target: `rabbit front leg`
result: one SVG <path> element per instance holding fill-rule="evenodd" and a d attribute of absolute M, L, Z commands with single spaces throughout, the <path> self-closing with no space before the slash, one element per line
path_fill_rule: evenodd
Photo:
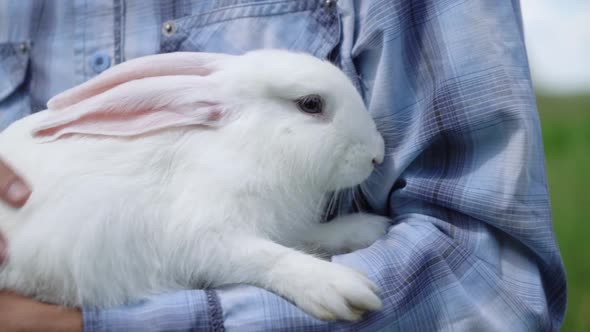
<path fill-rule="evenodd" d="M 345 253 L 368 247 L 386 233 L 390 225 L 390 219 L 382 216 L 364 213 L 356 213 L 338 217 L 326 223 L 313 224 L 300 235 L 303 247 L 308 248 L 310 252 L 314 252 L 319 251 L 324 254 L 333 255 Z"/>
<path fill-rule="evenodd" d="M 265 239 L 251 237 L 246 239 L 240 237 L 224 240 L 222 248 L 226 248 L 225 252 L 220 253 L 218 276 L 223 279 L 218 281 L 223 284 L 238 283 L 245 283 L 257 286 L 274 292 L 293 302 L 304 311 L 318 319 L 327 320 L 334 320 L 338 319 L 354 321 L 359 319 L 365 311 L 381 309 L 382 303 L 376 293 L 376 286 L 366 277 L 359 272 L 345 266 L 325 261 Z"/>

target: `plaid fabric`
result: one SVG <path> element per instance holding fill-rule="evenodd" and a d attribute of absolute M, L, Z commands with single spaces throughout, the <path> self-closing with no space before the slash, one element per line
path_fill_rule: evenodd
<path fill-rule="evenodd" d="M 214 51 L 237 53 L 260 47 L 281 47 L 305 51 L 320 57 L 329 57 L 343 68 L 363 94 L 387 141 L 388 159 L 363 187 L 363 206 L 391 217 L 393 224 L 386 237 L 366 249 L 332 258 L 337 262 L 363 269 L 381 288 L 384 308 L 358 323 L 322 322 L 311 318 L 280 297 L 252 286 L 228 287 L 214 291 L 192 290 L 158 296 L 137 305 L 100 311 L 84 310 L 85 331 L 170 331 L 199 330 L 272 331 L 530 331 L 558 330 L 564 315 L 566 299 L 565 275 L 552 227 L 540 131 L 523 38 L 518 0 L 399 0 L 339 0 L 336 6 L 325 6 L 325 1 L 250 0 L 198 1 L 36 1 L 0 1 L 0 74 L 5 75 L 0 81 L 0 122 L 4 126 L 20 116 L 42 109 L 50 96 L 89 78 L 113 64 L 142 55 L 175 50 Z M 343 200 L 342 210 L 356 207 L 348 200 Z M 164 22 L 173 22 L 168 30 Z"/>

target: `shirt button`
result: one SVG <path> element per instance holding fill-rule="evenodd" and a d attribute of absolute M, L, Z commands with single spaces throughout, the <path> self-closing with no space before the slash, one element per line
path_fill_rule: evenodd
<path fill-rule="evenodd" d="M 325 6 L 329 8 L 335 7 L 333 6 L 336 5 L 337 1 L 338 0 L 325 0 L 324 3 Z"/>
<path fill-rule="evenodd" d="M 19 48 L 20 52 L 24 54 L 28 52 L 28 45 L 25 43 L 21 43 L 19 46 Z"/>
<path fill-rule="evenodd" d="M 175 33 L 176 29 L 176 24 L 172 21 L 166 21 L 162 26 L 162 34 L 165 36 L 170 36 Z"/>
<path fill-rule="evenodd" d="M 110 57 L 106 54 L 101 52 L 97 52 L 92 58 L 90 64 L 92 68 L 96 73 L 100 73 L 110 67 L 111 61 Z"/>

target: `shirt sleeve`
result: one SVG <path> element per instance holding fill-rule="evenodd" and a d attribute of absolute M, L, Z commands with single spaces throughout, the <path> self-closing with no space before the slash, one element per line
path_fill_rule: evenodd
<path fill-rule="evenodd" d="M 168 331 L 203 331 L 216 332 L 223 331 L 223 321 L 217 296 L 214 291 L 190 290 L 155 296 L 137 304 L 102 310 L 96 310 L 87 308 L 83 309 L 83 331 L 127 331 L 131 332 Z"/>
<path fill-rule="evenodd" d="M 84 311 L 86 330 L 189 330 L 210 329 L 215 317 L 222 317 L 223 329 L 230 331 L 534 331 L 559 330 L 564 316 L 566 297 L 565 273 L 553 231 L 544 166 L 543 148 L 523 37 L 519 1 L 450 0 L 440 1 L 364 1 L 340 0 L 342 35 L 338 62 L 361 91 L 386 141 L 388 157 L 367 188 L 367 203 L 375 212 L 391 216 L 392 226 L 387 235 L 368 248 L 332 258 L 335 262 L 361 269 L 380 286 L 384 307 L 355 323 L 320 321 L 312 318 L 281 297 L 259 288 L 241 285 L 210 291 L 190 291 L 156 297 L 140 305 L 98 312 Z"/>

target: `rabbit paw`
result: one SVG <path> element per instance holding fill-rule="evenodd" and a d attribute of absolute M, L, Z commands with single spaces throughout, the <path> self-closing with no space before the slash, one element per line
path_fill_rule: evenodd
<path fill-rule="evenodd" d="M 306 275 L 303 280 L 292 281 L 295 289 L 291 289 L 292 298 L 296 305 L 309 314 L 321 320 L 343 320 L 354 321 L 359 320 L 366 311 L 378 310 L 383 306 L 380 298 L 376 295 L 377 287 L 366 277 L 360 273 L 344 266 L 326 262 L 320 269 Z"/>
<path fill-rule="evenodd" d="M 386 233 L 388 229 L 390 220 L 388 218 L 376 215 L 364 214 L 359 213 L 340 217 L 326 224 L 322 224 L 323 230 L 320 246 L 332 254 L 337 254 L 349 252 L 368 247 Z"/>

